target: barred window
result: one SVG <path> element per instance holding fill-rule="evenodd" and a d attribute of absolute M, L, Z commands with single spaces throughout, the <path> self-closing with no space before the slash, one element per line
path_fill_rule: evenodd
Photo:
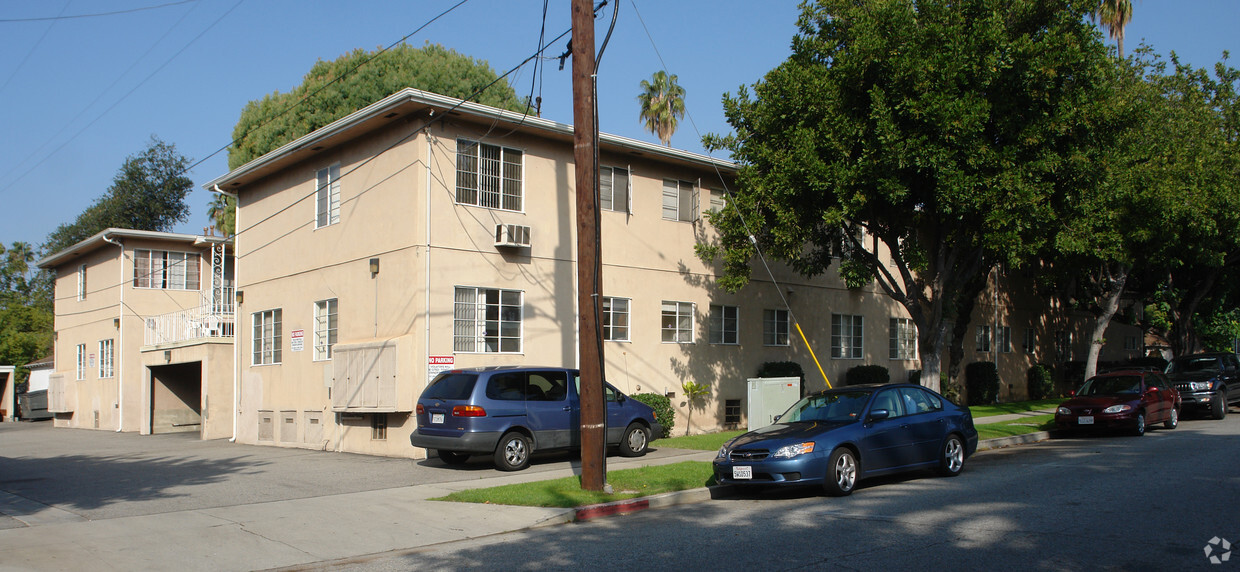
<path fill-rule="evenodd" d="M 253 365 L 281 364 L 282 309 L 275 309 L 266 311 L 253 313 L 252 360 Z"/>
<path fill-rule="evenodd" d="M 98 342 L 99 358 L 98 374 L 99 378 L 109 378 L 114 376 L 113 365 L 114 356 L 112 339 L 105 339 Z"/>
<path fill-rule="evenodd" d="M 462 139 L 457 140 L 457 165 L 456 198 L 459 203 L 520 212 L 523 207 L 522 173 L 523 167 L 523 151 Z"/>
<path fill-rule="evenodd" d="M 522 349 L 522 291 L 457 286 L 454 292 L 454 352 L 501 353 L 519 353 Z"/>
<path fill-rule="evenodd" d="M 338 164 L 316 171 L 316 229 L 340 222 L 340 168 Z"/>

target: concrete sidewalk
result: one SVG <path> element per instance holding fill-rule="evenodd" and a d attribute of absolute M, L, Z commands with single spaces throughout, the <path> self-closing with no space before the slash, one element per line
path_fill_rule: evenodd
<path fill-rule="evenodd" d="M 997 423 L 1018 420 L 1024 418 L 1046 415 L 1055 415 L 1056 409 L 1047 409 L 1008 414 L 980 417 L 974 417 L 974 425 Z"/>

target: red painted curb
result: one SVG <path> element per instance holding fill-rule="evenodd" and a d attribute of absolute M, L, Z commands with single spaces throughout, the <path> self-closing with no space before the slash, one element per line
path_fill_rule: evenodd
<path fill-rule="evenodd" d="M 576 509 L 574 521 L 583 521 L 598 517 L 629 513 L 644 510 L 649 508 L 649 501 L 645 498 L 629 500 L 583 507 Z"/>

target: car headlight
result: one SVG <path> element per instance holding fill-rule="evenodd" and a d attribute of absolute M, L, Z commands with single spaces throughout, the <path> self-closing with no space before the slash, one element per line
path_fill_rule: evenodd
<path fill-rule="evenodd" d="M 1070 415 L 1073 413 L 1072 412 L 1069 408 L 1061 406 L 1062 407 L 1058 407 L 1057 411 L 1057 415 Z"/>
<path fill-rule="evenodd" d="M 1209 381 L 1201 382 L 1192 382 L 1190 386 L 1192 391 L 1208 391 L 1213 389 L 1215 384 L 1214 380 Z"/>
<path fill-rule="evenodd" d="M 1128 411 L 1132 409 L 1131 405 L 1125 404 L 1115 405 L 1105 408 L 1102 413 L 1106 413 L 1110 414 L 1123 412 Z"/>
<path fill-rule="evenodd" d="M 727 458 L 728 452 L 728 444 L 724 444 L 718 451 L 716 458 L 723 459 Z"/>
<path fill-rule="evenodd" d="M 772 458 L 791 458 L 800 455 L 810 453 L 814 450 L 814 442 L 803 442 L 782 447 L 775 451 Z"/>

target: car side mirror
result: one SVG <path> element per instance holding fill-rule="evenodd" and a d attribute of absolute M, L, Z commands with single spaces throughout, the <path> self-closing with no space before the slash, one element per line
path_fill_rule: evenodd
<path fill-rule="evenodd" d="M 886 409 L 878 409 L 871 411 L 869 416 L 869 420 L 874 421 L 886 419 L 890 417 L 890 411 Z"/>
<path fill-rule="evenodd" d="M 1069 390 L 1068 395 L 1070 397 L 1075 397 L 1076 395 L 1076 390 Z"/>
<path fill-rule="evenodd" d="M 778 422 L 782 415 L 775 415 L 773 418 L 773 422 Z"/>

